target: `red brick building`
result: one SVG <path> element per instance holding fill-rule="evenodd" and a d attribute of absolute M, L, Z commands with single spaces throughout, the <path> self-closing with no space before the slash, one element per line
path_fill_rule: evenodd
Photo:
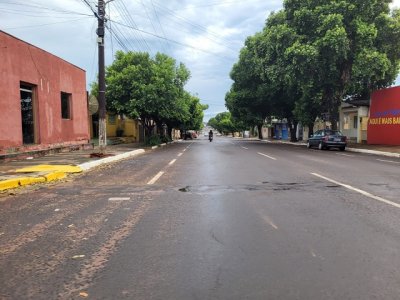
<path fill-rule="evenodd" d="M 89 137 L 88 114 L 85 71 L 41 49 L 12 36 L 0 30 L 0 154 L 57 148 L 73 145 L 78 146 L 88 143 Z"/>

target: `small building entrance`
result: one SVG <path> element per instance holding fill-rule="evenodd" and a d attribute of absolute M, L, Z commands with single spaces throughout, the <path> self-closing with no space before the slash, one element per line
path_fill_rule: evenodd
<path fill-rule="evenodd" d="M 20 84 L 20 88 L 21 110 L 22 124 L 22 128 L 23 144 L 31 144 L 35 143 L 35 132 L 34 121 L 33 98 L 33 88 L 30 86 Z"/>

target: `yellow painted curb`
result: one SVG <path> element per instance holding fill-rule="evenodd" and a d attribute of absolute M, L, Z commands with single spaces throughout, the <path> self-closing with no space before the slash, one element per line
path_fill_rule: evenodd
<path fill-rule="evenodd" d="M 47 174 L 43 176 L 46 180 L 47 181 L 52 181 L 65 178 L 66 177 L 66 173 L 62 172 L 54 172 Z"/>
<path fill-rule="evenodd" d="M 67 165 L 37 165 L 35 166 L 34 166 L 18 169 L 14 172 L 21 173 L 42 172 L 50 171 L 68 173 L 77 173 L 82 172 L 81 168 L 77 166 Z"/>
<path fill-rule="evenodd" d="M 47 180 L 43 177 L 21 177 L 23 178 L 19 178 L 19 182 L 21 186 L 26 185 L 28 185 L 36 183 L 44 182 Z"/>
<path fill-rule="evenodd" d="M 19 178 L 14 178 L 16 179 L 11 179 L 0 181 L 0 191 L 6 190 L 8 189 L 17 188 L 19 185 Z"/>

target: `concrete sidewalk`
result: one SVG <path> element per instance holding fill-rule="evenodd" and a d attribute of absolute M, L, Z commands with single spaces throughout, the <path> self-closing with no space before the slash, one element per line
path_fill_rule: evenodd
<path fill-rule="evenodd" d="M 145 152 L 144 144 L 135 143 L 131 144 L 107 145 L 107 154 L 103 157 L 98 156 L 98 148 L 68 152 L 63 152 L 35 158 L 29 157 L 25 159 L 15 160 L 0 163 L 0 192 L 7 190 L 37 183 L 41 183 L 48 182 L 65 178 L 68 174 L 77 173 L 89 170 L 98 166 L 138 155 Z M 148 151 L 153 148 L 147 148 Z"/>

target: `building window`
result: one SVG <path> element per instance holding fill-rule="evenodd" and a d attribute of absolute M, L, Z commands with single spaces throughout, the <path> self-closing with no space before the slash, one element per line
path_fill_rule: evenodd
<path fill-rule="evenodd" d="M 353 117 L 354 130 L 355 129 L 359 128 L 358 127 L 358 116 L 357 115 Z"/>
<path fill-rule="evenodd" d="M 68 93 L 61 92 L 61 113 L 62 119 L 71 119 L 71 97 L 72 95 Z"/>

